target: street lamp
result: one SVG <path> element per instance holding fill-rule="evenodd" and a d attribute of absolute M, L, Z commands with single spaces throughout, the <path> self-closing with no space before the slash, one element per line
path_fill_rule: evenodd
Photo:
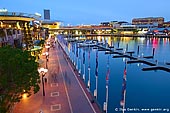
<path fill-rule="evenodd" d="M 49 70 L 44 68 L 40 68 L 39 67 L 38 72 L 43 75 L 41 75 L 42 79 L 43 91 L 43 96 L 45 96 L 44 83 L 44 82 L 43 78 L 48 71 Z"/>

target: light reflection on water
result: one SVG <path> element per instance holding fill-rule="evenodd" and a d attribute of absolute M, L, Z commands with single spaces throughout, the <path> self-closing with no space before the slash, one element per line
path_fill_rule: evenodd
<path fill-rule="evenodd" d="M 77 64 L 82 76 L 84 72 L 83 69 L 83 59 L 85 60 L 85 82 L 87 85 L 89 78 L 89 73 L 88 69 L 90 66 L 90 88 L 92 95 L 96 87 L 96 54 L 98 51 L 98 74 L 97 81 L 98 79 L 97 86 L 97 99 L 102 109 L 105 101 L 106 95 L 106 83 L 107 63 L 107 59 L 110 55 L 109 65 L 110 69 L 109 80 L 108 87 L 109 85 L 108 98 L 108 113 L 122 112 L 120 103 L 122 99 L 122 86 L 123 82 L 124 70 L 125 63 L 124 63 L 122 58 L 112 58 L 113 55 L 107 54 L 103 51 L 99 51 L 96 49 L 85 47 L 87 48 L 77 48 L 77 43 L 67 43 L 69 48 L 68 53 L 73 61 Z M 141 109 L 147 109 L 151 110 L 151 108 L 160 108 L 164 109 L 169 108 L 170 104 L 170 95 L 169 97 L 170 91 L 170 74 L 167 72 L 158 70 L 156 71 L 143 71 L 141 69 L 148 66 L 144 64 L 128 64 L 127 67 L 126 84 L 125 103 L 125 108 L 132 108 L 132 111 L 129 113 L 142 113 Z M 102 42 L 107 42 L 110 46 L 114 45 L 117 49 L 119 43 L 119 48 L 126 48 L 128 43 L 128 51 L 135 51 L 134 55 L 137 55 L 137 48 L 139 45 L 140 49 L 139 56 L 145 55 L 144 56 L 152 55 L 152 49 L 155 48 L 155 55 L 153 60 L 157 60 L 162 63 L 166 62 L 170 62 L 170 39 L 166 38 L 148 38 L 126 37 L 121 38 L 119 37 L 96 37 L 94 38 Z M 133 107 L 137 109 L 137 111 L 133 111 Z M 152 111 L 146 111 L 143 113 L 149 113 Z M 83 58 L 83 52 L 85 52 L 85 57 Z M 80 60 L 76 60 L 77 57 Z M 159 111 L 160 113 L 164 111 Z M 93 37 L 88 37 L 91 38 Z M 89 56 L 90 53 L 90 58 Z"/>

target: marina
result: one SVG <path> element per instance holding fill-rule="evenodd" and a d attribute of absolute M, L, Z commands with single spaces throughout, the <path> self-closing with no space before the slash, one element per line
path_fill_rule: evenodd
<path fill-rule="evenodd" d="M 0 113 L 163 113 L 170 112 L 170 59 L 170 21 L 168 9 L 169 6 L 168 1 L 159 2 L 155 1 L 123 1 L 119 0 L 117 1 L 109 0 L 104 3 L 100 1 L 60 1 L 34 1 L 34 4 L 30 1 L 7 1 L 3 0 L 1 4 L 0 13 L 0 48 L 1 52 L 0 63 Z M 157 9 L 150 6 L 157 6 Z M 17 6 L 22 3 L 19 8 Z M 145 6 L 144 8 L 138 6 Z"/>
<path fill-rule="evenodd" d="M 166 65 L 169 63 L 160 64 L 159 61 L 147 60 L 149 59 L 153 59 L 154 57 L 155 52 L 155 48 L 153 48 L 152 55 L 139 57 L 134 55 L 132 55 L 136 53 L 133 51 L 127 51 L 128 49 L 128 45 L 126 45 L 126 49 L 124 51 L 123 48 L 119 48 L 119 42 L 118 44 L 118 48 L 114 48 L 114 46 L 108 46 L 108 47 L 95 43 L 97 42 L 89 41 L 84 42 L 86 41 L 79 43 L 79 47 L 92 47 L 96 49 L 98 49 L 98 51 L 105 51 L 105 54 L 114 54 L 113 58 L 127 58 L 131 59 L 127 61 L 128 64 L 133 63 L 143 63 L 148 65 L 152 67 L 148 67 L 141 69 L 146 71 L 149 70 L 159 70 L 157 69 L 163 70 L 169 72 L 170 72 L 170 66 Z M 139 45 L 138 47 L 137 54 L 139 54 Z M 111 49 L 112 48 L 114 49 Z M 118 55 L 115 55 L 116 54 Z"/>
<path fill-rule="evenodd" d="M 170 98 L 163 98 L 159 99 L 157 98 L 163 95 L 166 96 L 168 91 L 163 89 L 170 87 L 164 84 L 168 84 L 170 68 L 168 64 L 169 60 L 170 62 L 169 55 L 162 57 L 158 57 L 164 54 L 162 52 L 161 55 L 159 49 L 162 46 L 167 46 L 165 49 L 169 50 L 168 45 L 169 45 L 169 39 L 149 38 L 150 39 L 144 38 L 138 39 L 134 39 L 131 37 L 126 38 L 127 42 L 123 37 L 118 38 L 116 37 L 111 39 L 110 37 L 98 37 L 98 41 L 103 43 L 103 45 L 97 44 L 86 46 L 79 46 L 79 42 L 73 41 L 75 42 L 70 42 L 64 41 L 59 35 L 58 38 L 69 59 L 71 60 L 77 71 L 80 75 L 79 77 L 83 80 L 89 90 L 91 95 L 93 95 L 95 101 L 100 107 L 104 111 L 111 113 L 115 112 L 115 108 L 129 108 L 132 106 L 137 108 L 140 110 L 145 107 L 151 106 L 147 103 L 153 103 L 152 107 L 156 107 L 158 105 L 163 107 L 164 106 L 168 107 L 168 101 Z M 154 87 L 159 86 L 159 91 L 166 92 L 166 93 L 159 93 L 155 94 L 156 89 Z M 160 42 L 157 42 L 157 46 L 152 44 L 155 40 Z M 96 36 L 92 38 L 96 41 Z M 159 83 L 155 82 L 159 79 Z M 145 101 L 140 99 L 145 98 Z M 163 102 L 167 103 L 162 105 Z M 152 78 L 152 81 L 148 80 Z M 163 41 L 165 43 L 160 43 Z M 122 80 L 121 76 L 123 78 L 123 82 Z M 135 97 L 132 95 L 135 94 Z M 149 97 L 152 95 L 152 98 Z M 104 43 L 107 42 L 107 44 Z"/>

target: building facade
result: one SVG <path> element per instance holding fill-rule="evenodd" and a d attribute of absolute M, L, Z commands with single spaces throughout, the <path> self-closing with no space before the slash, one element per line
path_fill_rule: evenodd
<path fill-rule="evenodd" d="M 44 20 L 42 21 L 41 22 L 41 27 L 44 29 L 46 29 L 46 33 L 45 31 L 46 36 L 54 36 L 59 32 L 57 32 L 60 27 L 61 23 L 60 21 Z"/>
<path fill-rule="evenodd" d="M 163 27 L 170 27 L 170 20 L 169 22 L 165 22 L 163 23 Z"/>
<path fill-rule="evenodd" d="M 33 26 L 30 25 L 31 21 L 39 19 L 41 17 L 40 15 L 32 14 L 23 13 L 17 12 L 9 12 L 6 10 L 0 12 L 0 46 L 7 45 L 7 44 L 16 47 L 22 46 L 23 43 L 27 49 L 31 48 L 33 44 L 32 35 L 33 30 Z"/>
<path fill-rule="evenodd" d="M 146 24 L 150 25 L 154 25 L 158 27 L 158 26 L 162 26 L 164 22 L 164 18 L 162 17 L 148 17 L 146 18 L 136 18 L 132 19 L 132 24 L 135 25 L 146 25 Z"/>

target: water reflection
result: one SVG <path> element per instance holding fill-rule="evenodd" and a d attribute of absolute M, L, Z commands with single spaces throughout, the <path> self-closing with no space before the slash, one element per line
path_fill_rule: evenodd
<path fill-rule="evenodd" d="M 78 52 L 79 48 L 78 50 L 78 44 L 76 42 L 75 46 L 76 44 L 76 68 L 78 71 L 78 59 L 79 55 Z"/>
<path fill-rule="evenodd" d="M 81 64 L 82 66 L 81 59 L 81 49 L 79 49 L 79 57 L 78 55 L 79 63 L 79 73 L 81 76 Z M 77 49 L 78 49 L 78 48 L 77 47 Z"/>
<path fill-rule="evenodd" d="M 85 81 L 85 49 L 83 49 L 83 78 Z"/>
<path fill-rule="evenodd" d="M 90 83 L 91 85 L 90 81 L 90 77 L 91 79 L 90 74 L 90 47 L 88 47 L 88 87 L 90 90 Z"/>
<path fill-rule="evenodd" d="M 107 62 L 107 66 L 106 79 L 106 99 L 104 103 L 104 107 L 103 107 L 105 112 L 107 113 L 108 111 L 108 98 L 109 94 L 108 96 L 109 92 L 108 94 L 109 90 L 109 84 L 108 86 L 109 82 L 110 70 L 109 63 L 110 59 L 110 55 L 108 55 Z"/>
<path fill-rule="evenodd" d="M 125 59 L 125 65 L 123 79 L 122 84 L 122 88 L 121 99 L 120 104 L 122 107 L 122 113 L 126 112 L 125 111 L 125 106 L 126 92 L 126 84 L 127 78 L 126 80 L 127 71 L 126 66 L 127 64 Z"/>
<path fill-rule="evenodd" d="M 94 95 L 97 100 L 98 88 L 98 50 L 96 50 L 96 63 L 95 72 L 96 82 L 96 86 L 94 91 Z"/>

